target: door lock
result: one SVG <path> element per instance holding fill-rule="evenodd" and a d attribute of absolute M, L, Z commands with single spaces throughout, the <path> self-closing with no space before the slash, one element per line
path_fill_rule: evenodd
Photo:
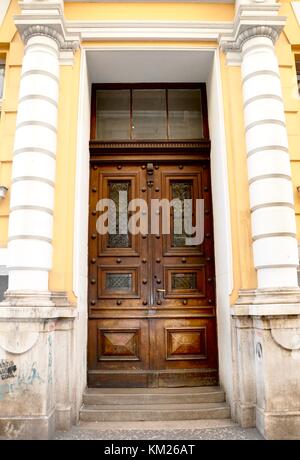
<path fill-rule="evenodd" d="M 156 290 L 157 294 L 157 304 L 160 305 L 162 304 L 162 301 L 164 297 L 164 293 L 167 291 L 164 289 L 159 288 L 159 289 Z"/>
<path fill-rule="evenodd" d="M 147 171 L 147 183 L 148 187 L 152 187 L 154 182 L 153 177 L 152 178 L 154 171 L 154 167 L 153 163 L 147 163 L 147 167 L 146 165 Z"/>

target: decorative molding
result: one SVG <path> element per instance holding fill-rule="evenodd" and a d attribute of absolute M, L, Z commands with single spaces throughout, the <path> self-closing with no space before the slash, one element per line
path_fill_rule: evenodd
<path fill-rule="evenodd" d="M 90 148 L 91 152 L 101 151 L 102 152 L 106 150 L 115 151 L 122 149 L 133 151 L 144 149 L 168 149 L 176 150 L 183 149 L 197 149 L 203 151 L 209 150 L 210 146 L 210 141 L 205 140 L 198 142 L 193 141 L 189 142 L 165 142 L 161 141 L 141 142 L 110 142 L 90 141 Z"/>
<path fill-rule="evenodd" d="M 59 84 L 59 80 L 56 75 L 55 75 L 50 72 L 43 70 L 38 70 L 34 69 L 36 70 L 28 70 L 21 74 L 21 79 L 25 78 L 29 76 L 36 75 L 40 75 L 45 76 L 52 79 L 53 80 L 58 84 Z"/>
<path fill-rule="evenodd" d="M 243 47 L 244 43 L 252 38 L 259 37 L 266 37 L 272 40 L 274 45 L 277 40 L 279 35 L 279 31 L 274 27 L 262 25 L 251 27 L 246 29 L 237 36 L 236 40 L 229 42 L 222 42 L 221 46 L 224 52 L 233 52 L 231 51 L 241 52 Z"/>
<path fill-rule="evenodd" d="M 246 100 L 243 105 L 244 107 L 244 109 L 250 104 L 254 102 L 261 101 L 265 99 L 272 99 L 280 102 L 284 105 L 284 101 L 282 97 L 274 94 L 270 94 L 266 93 L 264 94 L 260 94 L 256 96 L 254 96 Z"/>
<path fill-rule="evenodd" d="M 267 145 L 265 146 L 259 147 L 249 150 L 247 154 L 247 157 L 249 157 L 257 153 L 268 151 L 276 151 L 283 152 L 287 154 L 289 154 L 289 150 L 287 147 L 279 145 Z"/>
<path fill-rule="evenodd" d="M 250 289 L 241 289 L 239 292 L 238 298 L 235 305 L 247 305 L 251 304 L 256 305 L 281 304 L 285 303 L 288 304 L 292 304 L 296 303 L 298 305 L 299 313 L 300 315 L 300 288 L 290 287 L 292 288 L 272 288 Z"/>
<path fill-rule="evenodd" d="M 299 350 L 300 348 L 300 329 L 298 328 L 290 328 L 286 327 L 288 328 L 271 328 L 271 335 L 275 343 L 282 348 L 290 351 L 293 350 Z"/>
<path fill-rule="evenodd" d="M 13 178 L 12 179 L 11 183 L 14 183 L 26 181 L 30 181 L 42 183 L 54 188 L 55 186 L 55 182 L 42 176 L 17 176 Z"/>
<path fill-rule="evenodd" d="M 34 25 L 46 25 L 54 29 L 63 37 L 65 41 L 96 41 L 100 40 L 109 41 L 116 40 L 120 41 L 137 40 L 157 40 L 161 41 L 166 40 L 193 40 L 218 41 L 220 34 L 230 35 L 233 31 L 233 21 L 227 21 L 147 21 L 129 20 L 121 21 L 85 20 L 83 21 L 65 20 L 62 6 L 57 3 L 34 1 L 29 3 L 20 2 L 22 14 L 14 18 L 15 22 L 21 34 L 25 28 Z"/>
<path fill-rule="evenodd" d="M 0 347 L 7 352 L 13 354 L 23 354 L 27 352 L 34 347 L 38 340 L 39 336 L 39 332 L 29 330 L 25 331 L 19 330 L 20 328 L 19 324 L 15 323 L 10 326 L 12 330 L 8 331 L 1 331 L 0 338 Z"/>
<path fill-rule="evenodd" d="M 297 238 L 297 236 L 295 233 L 283 232 L 276 232 L 278 233 L 273 233 L 257 234 L 252 237 L 252 241 L 256 241 L 260 239 L 272 238 L 281 237 L 286 237 Z"/>
<path fill-rule="evenodd" d="M 54 303 L 51 298 L 51 293 L 48 291 L 15 291 L 7 290 L 5 293 L 5 299 L 1 304 L 1 308 L 4 307 L 27 307 L 25 308 L 34 307 L 53 307 Z M 19 267 L 9 267 L 9 271 L 19 269 Z M 41 269 L 33 266 L 30 270 L 37 271 Z"/>
<path fill-rule="evenodd" d="M 24 210 L 30 210 L 44 212 L 48 214 L 53 215 L 53 210 L 49 208 L 41 206 L 33 205 L 17 205 L 19 206 L 14 206 L 10 208 L 10 213 L 15 211 Z"/>
<path fill-rule="evenodd" d="M 36 235 L 13 235 L 8 238 L 8 242 L 14 241 L 17 240 L 29 240 L 46 242 L 47 243 L 52 244 L 53 241 L 52 238 L 44 237 L 46 236 Z"/>
<path fill-rule="evenodd" d="M 266 202 L 252 207 L 250 208 L 250 212 L 252 213 L 259 209 L 267 208 L 272 207 L 286 207 L 290 208 L 294 210 L 295 208 L 294 204 L 289 202 Z"/>
<path fill-rule="evenodd" d="M 32 25 L 28 27 L 23 31 L 21 35 L 25 45 L 26 45 L 29 39 L 34 36 L 45 36 L 50 38 L 54 40 L 57 44 L 60 51 L 75 51 L 79 46 L 79 40 L 70 41 L 72 40 L 65 40 L 63 36 L 59 32 L 53 28 L 47 25 L 42 25 L 36 24 L 38 25 Z"/>
<path fill-rule="evenodd" d="M 275 125 L 273 124 L 286 128 L 286 125 L 284 121 L 276 119 L 265 119 L 261 120 L 258 120 L 253 122 L 248 125 L 245 126 L 245 132 L 247 132 L 251 129 L 256 127 L 259 126 L 267 124 L 270 125 Z"/>
<path fill-rule="evenodd" d="M 300 288 L 272 288 L 268 289 L 264 289 L 243 289 L 239 291 L 237 301 L 231 308 L 231 315 L 234 317 L 269 317 L 276 318 L 292 316 L 300 318 Z"/>
<path fill-rule="evenodd" d="M 89 42 L 100 40 L 109 41 L 115 41 L 142 40 L 146 41 L 151 40 L 167 41 L 188 40 L 217 42 L 221 34 L 231 34 L 233 31 L 233 23 L 229 21 L 169 21 L 149 21 L 145 20 L 117 21 L 66 21 L 65 25 L 69 35 L 78 34 L 82 41 Z"/>
<path fill-rule="evenodd" d="M 15 18 L 15 22 L 21 34 L 25 29 L 35 26 L 49 28 L 57 32 L 57 34 L 50 32 L 50 36 L 58 42 L 60 50 L 75 50 L 78 45 L 78 40 L 89 42 L 100 40 L 104 41 L 153 40 L 163 41 L 168 40 L 193 40 L 218 41 L 223 49 L 227 53 L 234 51 L 232 59 L 238 65 L 236 55 L 243 41 L 249 39 L 247 30 L 253 30 L 257 27 L 257 33 L 270 35 L 269 27 L 276 32 L 271 32 L 271 38 L 275 33 L 279 34 L 285 23 L 285 18 L 278 16 L 279 5 L 275 3 L 265 3 L 258 2 L 240 5 L 237 11 L 235 19 L 231 21 L 139 21 L 105 21 L 101 20 L 93 21 L 87 20 L 83 21 L 65 20 L 62 5 L 56 2 L 47 2 L 33 1 L 29 2 L 20 2 L 22 14 Z M 48 29 L 44 34 L 48 36 Z"/>
<path fill-rule="evenodd" d="M 79 46 L 80 34 L 69 34 L 65 22 L 63 8 L 63 3 L 60 1 L 33 1 L 27 2 L 21 1 L 19 4 L 21 10 L 21 14 L 14 17 L 14 22 L 26 45 L 30 37 L 37 36 L 45 36 L 54 40 L 58 44 L 59 57 L 60 63 L 66 65 L 73 65 L 73 60 L 74 52 Z M 52 52 L 55 52 L 54 47 Z"/>
<path fill-rule="evenodd" d="M 47 96 L 40 94 L 28 94 L 24 96 L 23 95 L 20 99 L 19 97 L 19 104 L 23 102 L 35 100 L 38 100 L 52 104 L 55 108 L 58 108 L 58 104 L 57 101 Z"/>
<path fill-rule="evenodd" d="M 57 134 L 57 128 L 49 123 L 44 122 L 42 121 L 32 120 L 29 120 L 18 123 L 16 126 L 16 130 L 27 126 L 37 126 L 48 129 Z"/>
<path fill-rule="evenodd" d="M 48 155 L 50 157 L 55 160 L 56 158 L 56 154 L 53 152 L 47 149 L 35 147 L 24 147 L 19 149 L 18 149 L 13 152 L 13 156 L 16 156 L 20 154 L 25 154 L 29 153 L 29 154 L 33 153 L 40 154 Z"/>
<path fill-rule="evenodd" d="M 255 77 L 262 76 L 271 76 L 280 80 L 280 76 L 277 72 L 270 70 L 258 70 L 260 71 L 255 71 L 247 74 L 242 80 L 242 84 L 243 84 L 248 80 Z"/>
<path fill-rule="evenodd" d="M 233 31 L 231 35 L 225 34 L 221 34 L 219 42 L 220 46 L 224 53 L 226 53 L 227 64 L 233 66 L 240 65 L 242 56 L 242 48 L 245 42 L 255 37 L 268 37 L 274 45 L 284 27 L 286 22 L 286 18 L 278 15 L 280 6 L 278 3 L 254 2 L 252 3 L 244 4 L 240 4 L 237 10 L 233 26 Z M 271 43 L 268 47 L 272 47 Z"/>

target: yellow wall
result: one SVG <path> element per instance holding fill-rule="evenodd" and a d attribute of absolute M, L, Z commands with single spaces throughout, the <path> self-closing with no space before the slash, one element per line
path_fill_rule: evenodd
<path fill-rule="evenodd" d="M 20 12 L 16 1 L 13 1 L 9 8 L 4 22 L 0 28 L 0 55 L 6 59 L 4 97 L 2 108 L 0 123 L 0 184 L 10 187 L 12 157 L 14 134 L 16 122 L 17 106 L 20 76 L 23 54 L 23 45 L 14 25 L 12 17 Z M 10 197 L 8 191 L 7 198 L 0 203 L 0 248 L 7 246 L 9 203 Z"/>
<path fill-rule="evenodd" d="M 78 93 L 79 89 L 80 53 L 78 50 L 75 55 L 74 66 L 60 66 L 60 88 L 58 122 L 58 139 L 56 163 L 56 171 L 55 194 L 53 248 L 53 268 L 50 274 L 49 287 L 50 291 L 67 291 L 70 297 L 73 297 L 72 291 L 73 287 L 73 275 L 72 271 L 73 261 L 74 194 L 75 196 L 76 158 L 77 122 Z"/>
<path fill-rule="evenodd" d="M 205 4 L 189 3 L 182 4 L 178 3 L 100 3 L 85 3 L 84 6 L 79 3 L 65 3 L 65 15 L 66 19 L 80 21 L 87 20 L 91 21 L 96 20 L 110 21 L 119 20 L 145 20 L 178 21 L 232 21 L 234 16 L 234 4 L 226 4 L 220 5 L 209 3 Z"/>
<path fill-rule="evenodd" d="M 73 299 L 72 286 L 74 197 L 75 181 L 78 91 L 79 85 L 80 51 L 76 51 L 74 66 L 61 66 L 58 132 L 58 141 L 55 208 L 54 212 L 53 269 L 50 275 L 50 289 L 56 291 L 66 291 Z M 245 138 L 243 124 L 243 113 L 240 68 L 226 66 L 225 56 L 221 54 L 221 70 L 224 100 L 224 111 L 227 147 L 232 233 L 234 278 L 233 302 L 239 288 L 256 288 L 256 275 L 253 267 L 249 202 L 246 162 Z M 144 4 L 140 3 L 124 4 L 93 3 L 82 5 L 78 3 L 66 3 L 65 14 L 67 20 L 155 20 L 232 21 L 234 14 L 233 5 L 199 4 L 195 3 L 187 4 Z M 300 31 L 288 1 L 282 1 L 281 14 L 289 17 L 286 29 L 277 43 L 276 50 L 280 64 L 291 155 L 299 240 L 300 238 L 300 198 L 296 191 L 296 185 L 300 185 L 300 121 L 299 117 L 300 101 L 297 90 L 296 76 L 294 60 L 294 51 L 300 52 Z M 0 183 L 10 186 L 11 165 L 19 82 L 23 52 L 23 46 L 14 26 L 12 17 L 18 12 L 17 0 L 13 0 L 0 33 L 0 55 L 6 52 L 5 98 L 0 125 Z M 7 242 L 9 196 L 0 205 L 0 246 L 5 247 Z M 119 46 L 118 42 L 105 42 L 101 46 Z M 178 43 L 171 42 L 175 47 L 186 46 L 186 42 Z M 167 46 L 166 42 L 162 43 L 153 42 L 152 46 Z M 197 43 L 189 43 L 189 46 L 201 46 Z M 202 46 L 217 46 L 210 42 Z M 134 41 L 133 46 L 143 45 Z M 88 43 L 92 47 L 98 43 Z M 132 43 L 121 42 L 126 46 Z"/>
<path fill-rule="evenodd" d="M 300 28 L 292 9 L 290 1 L 283 0 L 281 5 L 280 14 L 288 18 L 286 26 L 278 41 L 276 48 L 277 54 L 279 60 L 283 91 L 285 105 L 285 109 L 290 151 L 295 204 L 297 227 L 297 236 L 300 241 L 300 196 L 296 189 L 300 184 L 300 98 L 298 93 L 295 63 L 295 53 L 300 54 Z"/>
<path fill-rule="evenodd" d="M 232 295 L 232 303 L 236 299 L 239 289 L 248 289 L 256 287 L 256 275 L 253 264 L 252 244 L 250 218 L 249 197 L 246 157 L 246 149 L 244 131 L 243 106 L 242 95 L 241 70 L 240 67 L 227 67 L 225 55 L 221 54 L 221 70 L 223 87 L 224 109 L 226 135 L 227 143 L 230 203 L 231 213 L 232 244 L 233 250 L 233 265 L 234 291 Z"/>

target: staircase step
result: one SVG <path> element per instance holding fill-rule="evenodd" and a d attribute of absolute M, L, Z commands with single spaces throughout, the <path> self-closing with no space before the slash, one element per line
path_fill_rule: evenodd
<path fill-rule="evenodd" d="M 187 388 L 142 388 L 118 389 L 114 388 L 110 389 L 106 388 L 92 389 L 87 389 L 83 396 L 83 405 L 110 405 L 133 404 L 137 405 L 154 404 L 163 404 L 214 403 L 225 402 L 225 394 L 223 390 L 218 387 L 189 387 Z"/>
<path fill-rule="evenodd" d="M 131 405 L 133 404 L 111 405 L 107 404 L 103 406 L 97 405 L 84 405 L 80 412 L 80 420 L 87 422 L 118 421 L 141 421 L 145 420 L 150 421 L 175 420 L 190 420 L 213 419 L 226 419 L 230 418 L 230 408 L 224 403 L 212 403 L 186 404 L 178 403 L 176 404 L 157 404 Z"/>

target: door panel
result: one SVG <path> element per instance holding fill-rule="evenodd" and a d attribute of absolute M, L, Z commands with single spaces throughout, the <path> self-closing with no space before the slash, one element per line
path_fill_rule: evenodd
<path fill-rule="evenodd" d="M 90 386 L 171 386 L 217 384 L 217 359 L 215 305 L 212 212 L 210 190 L 210 173 L 207 161 L 188 163 L 161 162 L 149 160 L 148 162 L 141 161 L 94 165 L 91 169 L 90 202 L 89 283 L 89 335 L 88 358 L 89 362 L 88 381 Z M 196 208 L 194 204 L 196 199 L 204 199 L 204 241 L 197 245 L 186 245 L 189 229 L 178 230 L 182 223 L 176 210 L 176 206 L 181 206 L 188 199 L 192 199 L 193 225 L 196 221 Z M 121 227 L 132 218 L 136 209 L 131 207 L 121 215 L 119 192 L 123 193 L 125 209 L 133 199 L 143 199 L 148 207 L 140 203 L 142 216 L 148 211 L 148 225 L 136 234 L 119 233 Z M 117 221 L 115 226 L 116 234 L 98 234 L 97 224 L 108 208 L 99 207 L 98 201 L 103 198 L 112 200 L 116 209 Z M 152 200 L 178 200 L 174 207 L 158 207 L 151 211 Z"/>
<path fill-rule="evenodd" d="M 102 386 L 114 387 L 139 386 L 143 387 L 148 386 L 147 371 L 149 368 L 149 329 L 147 319 L 119 319 L 89 319 L 89 341 L 88 354 L 89 368 L 88 379 L 89 386 L 97 387 Z"/>

